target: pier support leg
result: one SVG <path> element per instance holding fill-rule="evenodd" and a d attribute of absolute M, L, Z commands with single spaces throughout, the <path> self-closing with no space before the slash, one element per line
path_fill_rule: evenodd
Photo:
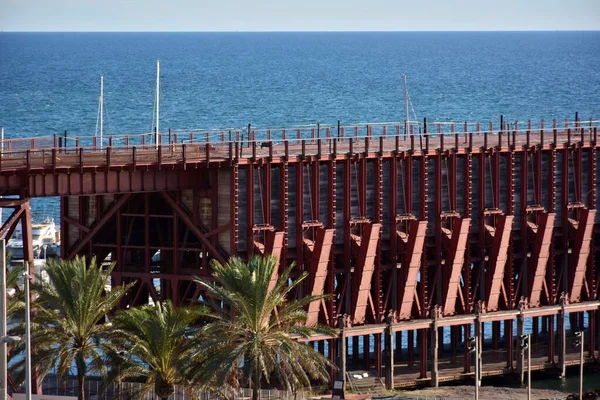
<path fill-rule="evenodd" d="M 431 343 L 430 347 L 431 351 L 431 387 L 439 387 L 439 372 L 438 368 L 439 356 L 440 330 L 437 325 L 439 317 L 441 313 L 440 309 L 436 306 L 432 311 L 433 323 L 431 330 Z"/>
<path fill-rule="evenodd" d="M 515 346 L 518 352 L 516 357 L 517 359 L 517 371 L 520 376 L 520 381 L 522 385 L 524 381 L 524 352 L 519 346 Z M 521 337 L 524 333 L 524 317 L 521 313 L 517 317 L 517 337 Z"/>
<path fill-rule="evenodd" d="M 564 378 L 566 375 L 565 357 L 566 355 L 566 322 L 564 306 L 564 299 L 565 298 L 561 299 L 562 304 L 561 310 L 558 315 L 557 325 L 558 335 L 558 353 L 559 371 L 560 377 Z"/>
<path fill-rule="evenodd" d="M 464 373 L 470 373 L 471 368 L 471 354 L 468 350 L 468 338 L 470 337 L 471 333 L 471 326 L 469 325 L 465 325 L 464 328 L 463 348 L 464 358 Z"/>
<path fill-rule="evenodd" d="M 374 354 L 377 373 L 377 377 L 381 377 L 383 372 L 382 368 L 383 364 L 382 349 L 382 335 L 380 334 L 375 334 L 374 337 Z"/>
<path fill-rule="evenodd" d="M 547 317 L 547 322 L 548 344 L 548 362 L 554 364 L 555 360 L 555 347 L 556 346 L 555 339 L 555 333 L 554 324 L 555 316 L 551 315 Z"/>
<path fill-rule="evenodd" d="M 338 324 L 341 330 L 340 335 L 338 339 L 339 346 L 338 351 L 338 369 L 339 373 L 338 376 L 338 380 L 342 381 L 344 390 L 346 386 L 346 357 L 347 351 L 345 330 L 346 322 L 346 316 L 344 315 L 339 317 Z"/>
<path fill-rule="evenodd" d="M 513 320 L 504 320 L 504 334 L 506 354 L 506 363 L 507 361 L 506 367 L 511 370 L 514 368 L 514 356 L 513 349 L 514 345 L 513 334 Z"/>
<path fill-rule="evenodd" d="M 408 331 L 408 344 L 407 342 L 408 347 L 407 351 L 408 361 L 408 367 L 412 369 L 414 366 L 414 329 L 413 331 L 412 329 Z"/>
<path fill-rule="evenodd" d="M 392 330 L 392 318 L 388 317 L 386 330 L 385 335 L 385 376 L 385 385 L 387 390 L 394 390 L 394 333 Z"/>
<path fill-rule="evenodd" d="M 428 345 L 427 334 L 428 329 L 419 329 L 418 332 L 419 356 L 419 360 L 420 374 L 419 378 L 423 379 L 427 378 L 428 350 Z"/>
<path fill-rule="evenodd" d="M 589 341 L 588 344 L 588 357 L 595 358 L 595 351 L 596 331 L 595 327 L 596 327 L 595 321 L 596 315 L 596 311 L 588 311 L 588 330 L 587 337 Z"/>

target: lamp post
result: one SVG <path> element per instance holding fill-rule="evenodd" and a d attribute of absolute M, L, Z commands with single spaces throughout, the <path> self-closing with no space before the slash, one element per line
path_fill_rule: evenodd
<path fill-rule="evenodd" d="M 26 375 L 25 379 L 26 389 L 25 396 L 26 400 L 31 400 L 31 379 L 32 375 L 31 368 L 31 337 L 30 333 L 31 329 L 30 312 L 30 276 L 27 270 L 23 274 L 24 279 L 25 297 L 25 326 L 26 332 L 25 336 L 26 340 L 26 350 L 25 359 Z M 29 267 L 28 262 L 26 264 L 28 269 Z"/>
<path fill-rule="evenodd" d="M 478 337 L 472 337 L 468 338 L 468 349 L 469 353 L 475 353 L 475 400 L 479 400 L 479 384 L 480 386 L 479 368 L 480 364 L 479 359 L 479 342 Z"/>
<path fill-rule="evenodd" d="M 584 333 L 583 331 L 579 331 L 574 334 L 577 338 L 575 344 L 580 347 L 580 366 L 579 389 L 579 399 L 582 400 L 583 398 L 583 377 L 584 359 L 583 361 L 584 353 Z"/>
<path fill-rule="evenodd" d="M 525 335 L 521 335 L 520 338 L 521 340 L 520 347 L 522 351 L 527 350 L 527 382 L 528 380 L 527 386 L 528 390 L 527 399 L 531 400 L 531 351 L 530 338 L 530 334 Z"/>

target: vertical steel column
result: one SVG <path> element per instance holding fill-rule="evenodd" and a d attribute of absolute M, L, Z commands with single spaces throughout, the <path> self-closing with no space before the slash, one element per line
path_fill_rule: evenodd
<path fill-rule="evenodd" d="M 379 323 L 384 322 L 383 297 L 382 290 L 382 255 L 381 244 L 383 240 L 383 226 L 382 226 L 376 251 L 374 275 L 372 290 L 376 317 L 375 323 Z M 380 224 L 383 222 L 383 165 L 380 153 L 375 162 L 375 199 L 374 222 Z M 382 334 L 375 334 L 375 354 L 378 376 L 382 376 L 383 359 L 382 356 Z M 367 191 L 366 185 L 363 190 Z"/>
<path fill-rule="evenodd" d="M 68 227 L 67 223 L 65 219 L 68 215 L 68 196 L 62 196 L 60 199 L 60 232 L 61 238 L 60 236 L 61 242 L 61 259 L 66 259 L 68 254 L 67 255 L 69 244 L 70 246 L 68 231 Z"/>
<path fill-rule="evenodd" d="M 253 228 L 255 224 L 255 206 L 254 183 L 255 183 L 254 172 L 255 165 L 253 163 L 249 163 L 246 167 L 246 184 L 247 206 L 246 215 L 247 219 L 246 236 L 246 242 L 247 254 L 249 260 L 254 252 L 254 239 Z"/>
<path fill-rule="evenodd" d="M 281 251 L 281 267 L 287 265 L 288 239 L 288 226 L 289 188 L 288 165 L 287 161 L 284 161 L 280 166 L 280 220 L 281 225 L 279 229 L 284 232 L 283 243 Z M 335 320 L 330 322 L 331 324 L 335 324 Z M 268 206 L 270 209 L 270 204 Z"/>
<path fill-rule="evenodd" d="M 507 299 L 506 309 L 512 309 L 516 304 L 513 265 L 513 235 L 511 234 L 509 238 L 509 248 L 507 254 L 507 258 L 505 266 L 504 283 Z M 507 215 L 512 216 L 514 221 L 514 199 L 515 193 L 514 170 L 514 142 L 509 151 L 507 157 Z M 513 320 L 504 320 L 504 334 L 507 358 L 506 368 L 514 369 L 514 353 L 513 348 L 514 344 L 513 337 Z"/>
<path fill-rule="evenodd" d="M 429 277 L 426 250 L 422 255 L 420 278 L 420 285 L 419 295 L 421 308 L 420 313 L 421 318 L 428 318 L 429 310 L 428 277 Z M 421 207 L 420 218 L 427 222 L 428 214 L 428 158 L 426 153 L 421 151 L 420 188 Z M 425 379 L 427 376 L 428 342 L 427 337 L 427 329 L 420 329 L 417 333 L 417 339 L 420 353 L 419 356 L 420 378 Z"/>
<path fill-rule="evenodd" d="M 464 209 L 463 213 L 465 218 L 472 218 L 472 155 L 469 149 L 464 157 Z M 465 252 L 465 262 L 463 268 L 463 275 L 466 312 L 472 312 L 474 301 L 474 295 L 472 292 L 471 256 L 471 234 L 467 243 L 467 248 Z"/>
<path fill-rule="evenodd" d="M 297 265 L 301 271 L 307 270 L 304 264 L 303 230 L 304 214 L 304 161 L 302 160 L 296 164 L 296 186 L 295 199 L 296 209 L 295 207 L 296 215 L 295 226 L 296 232 L 295 240 L 296 246 L 296 259 Z"/>
<path fill-rule="evenodd" d="M 352 246 L 351 237 L 351 228 L 350 221 L 352 217 L 351 210 L 351 198 L 352 194 L 351 185 L 351 172 L 352 162 L 350 158 L 343 161 L 344 165 L 344 180 L 343 187 L 344 193 L 343 200 L 344 242 L 344 249 L 343 258 L 345 271 L 344 276 L 345 293 L 342 294 L 345 300 L 344 304 L 339 307 L 343 307 L 345 312 L 347 313 L 351 312 L 351 306 L 352 302 L 351 295 L 352 290 L 351 259 Z"/>
<path fill-rule="evenodd" d="M 442 157 L 439 151 L 433 156 L 434 160 L 434 219 L 435 259 L 436 266 L 434 280 L 431 290 L 436 290 L 431 295 L 431 304 L 444 304 L 447 293 L 445 293 L 449 280 L 449 275 L 447 272 L 448 267 L 452 269 L 452 265 L 442 265 L 442 214 Z M 432 342 L 432 347 L 435 345 Z"/>
<path fill-rule="evenodd" d="M 230 220 L 231 227 L 230 232 L 230 246 L 232 255 L 238 255 L 239 222 L 239 168 L 238 168 L 237 159 L 231 169 L 230 192 L 231 199 Z"/>
<path fill-rule="evenodd" d="M 395 310 L 399 310 L 398 297 L 398 272 L 398 245 L 397 224 L 396 217 L 398 213 L 397 210 L 397 178 L 398 155 L 395 151 L 389 161 L 390 166 L 389 183 L 388 181 L 389 189 L 389 241 L 390 248 L 389 255 L 391 266 L 391 274 L 390 278 L 392 279 L 391 288 L 390 299 L 388 304 L 392 305 L 387 307 Z"/>
<path fill-rule="evenodd" d="M 328 191 L 327 195 L 328 213 L 328 218 L 327 225 L 328 229 L 335 229 L 336 221 L 336 163 L 333 159 L 328 165 Z M 335 295 L 335 271 L 336 267 L 335 260 L 335 252 L 331 250 L 328 272 L 328 292 L 333 296 L 328 302 L 328 311 L 331 325 L 337 319 L 337 307 Z M 332 248 L 335 249 L 335 231 Z"/>

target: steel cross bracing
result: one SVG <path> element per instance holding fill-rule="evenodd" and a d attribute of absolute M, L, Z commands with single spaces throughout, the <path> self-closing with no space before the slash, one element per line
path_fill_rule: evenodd
<path fill-rule="evenodd" d="M 279 270 L 295 261 L 292 280 L 305 271 L 310 275 L 294 296 L 330 294 L 328 298 L 308 306 L 307 324 L 324 323 L 335 327 L 344 316 L 344 338 L 353 337 L 354 363 L 358 362 L 359 339 L 373 357 L 363 357 L 361 368 L 373 368 L 381 376 L 392 352 L 395 361 L 415 369 L 415 378 L 438 379 L 443 372 L 431 370 L 427 355 L 465 355 L 459 364 L 462 372 L 472 371 L 472 361 L 466 349 L 459 346 L 469 336 L 490 329 L 492 340 L 483 346 L 500 349 L 505 341 L 504 367 L 519 369 L 519 356 L 513 347 L 514 319 L 530 317 L 548 333 L 546 361 L 560 363 L 564 335 L 553 327 L 569 306 L 573 315 L 589 312 L 588 330 L 598 330 L 600 223 L 597 213 L 598 165 L 600 161 L 596 122 L 576 121 L 563 127 L 514 129 L 481 130 L 481 124 L 466 124 L 460 133 L 454 125 L 430 125 L 423 135 L 406 133 L 396 124 L 268 130 L 250 130 L 244 137 L 236 131 L 219 133 L 196 132 L 163 136 L 158 148 L 132 137 L 111 137 L 107 148 L 84 146 L 80 137 L 74 145 L 45 147 L 32 138 L 28 145 L 14 141 L 0 157 L 0 194 L 4 195 L 1 206 L 14 209 L 0 232 L 8 238 L 18 222 L 31 226 L 30 197 L 61 196 L 62 257 L 82 255 L 115 262 L 114 283 L 137 282 L 120 306 L 125 307 L 170 298 L 177 304 L 195 303 L 204 293 L 193 281 L 194 276 L 211 277 L 211 261 L 225 262 L 232 255 L 248 258 L 253 254 L 274 254 L 280 261 Z M 332 338 L 314 338 L 323 353 L 327 339 L 330 359 L 340 359 Z M 443 329 L 450 330 L 450 346 L 443 347 Z M 590 338 L 587 345 L 594 357 L 597 344 Z M 384 342 L 396 351 L 381 350 Z"/>

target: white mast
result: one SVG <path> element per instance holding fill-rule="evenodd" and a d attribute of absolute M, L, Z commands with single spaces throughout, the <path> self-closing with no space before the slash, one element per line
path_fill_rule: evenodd
<path fill-rule="evenodd" d="M 157 60 L 156 84 L 156 119 L 155 144 L 157 148 L 158 146 L 159 130 L 159 104 L 160 82 L 160 62 L 161 61 Z"/>
<path fill-rule="evenodd" d="M 101 75 L 100 88 L 100 102 L 99 100 L 100 106 L 100 149 L 102 149 L 103 143 L 103 75 Z"/>
<path fill-rule="evenodd" d="M 405 116 L 405 135 L 408 135 L 408 130 L 409 114 L 409 110 L 408 105 L 409 107 L 409 101 L 407 85 L 407 79 L 406 75 L 403 75 L 404 92 L 404 96 Z"/>

